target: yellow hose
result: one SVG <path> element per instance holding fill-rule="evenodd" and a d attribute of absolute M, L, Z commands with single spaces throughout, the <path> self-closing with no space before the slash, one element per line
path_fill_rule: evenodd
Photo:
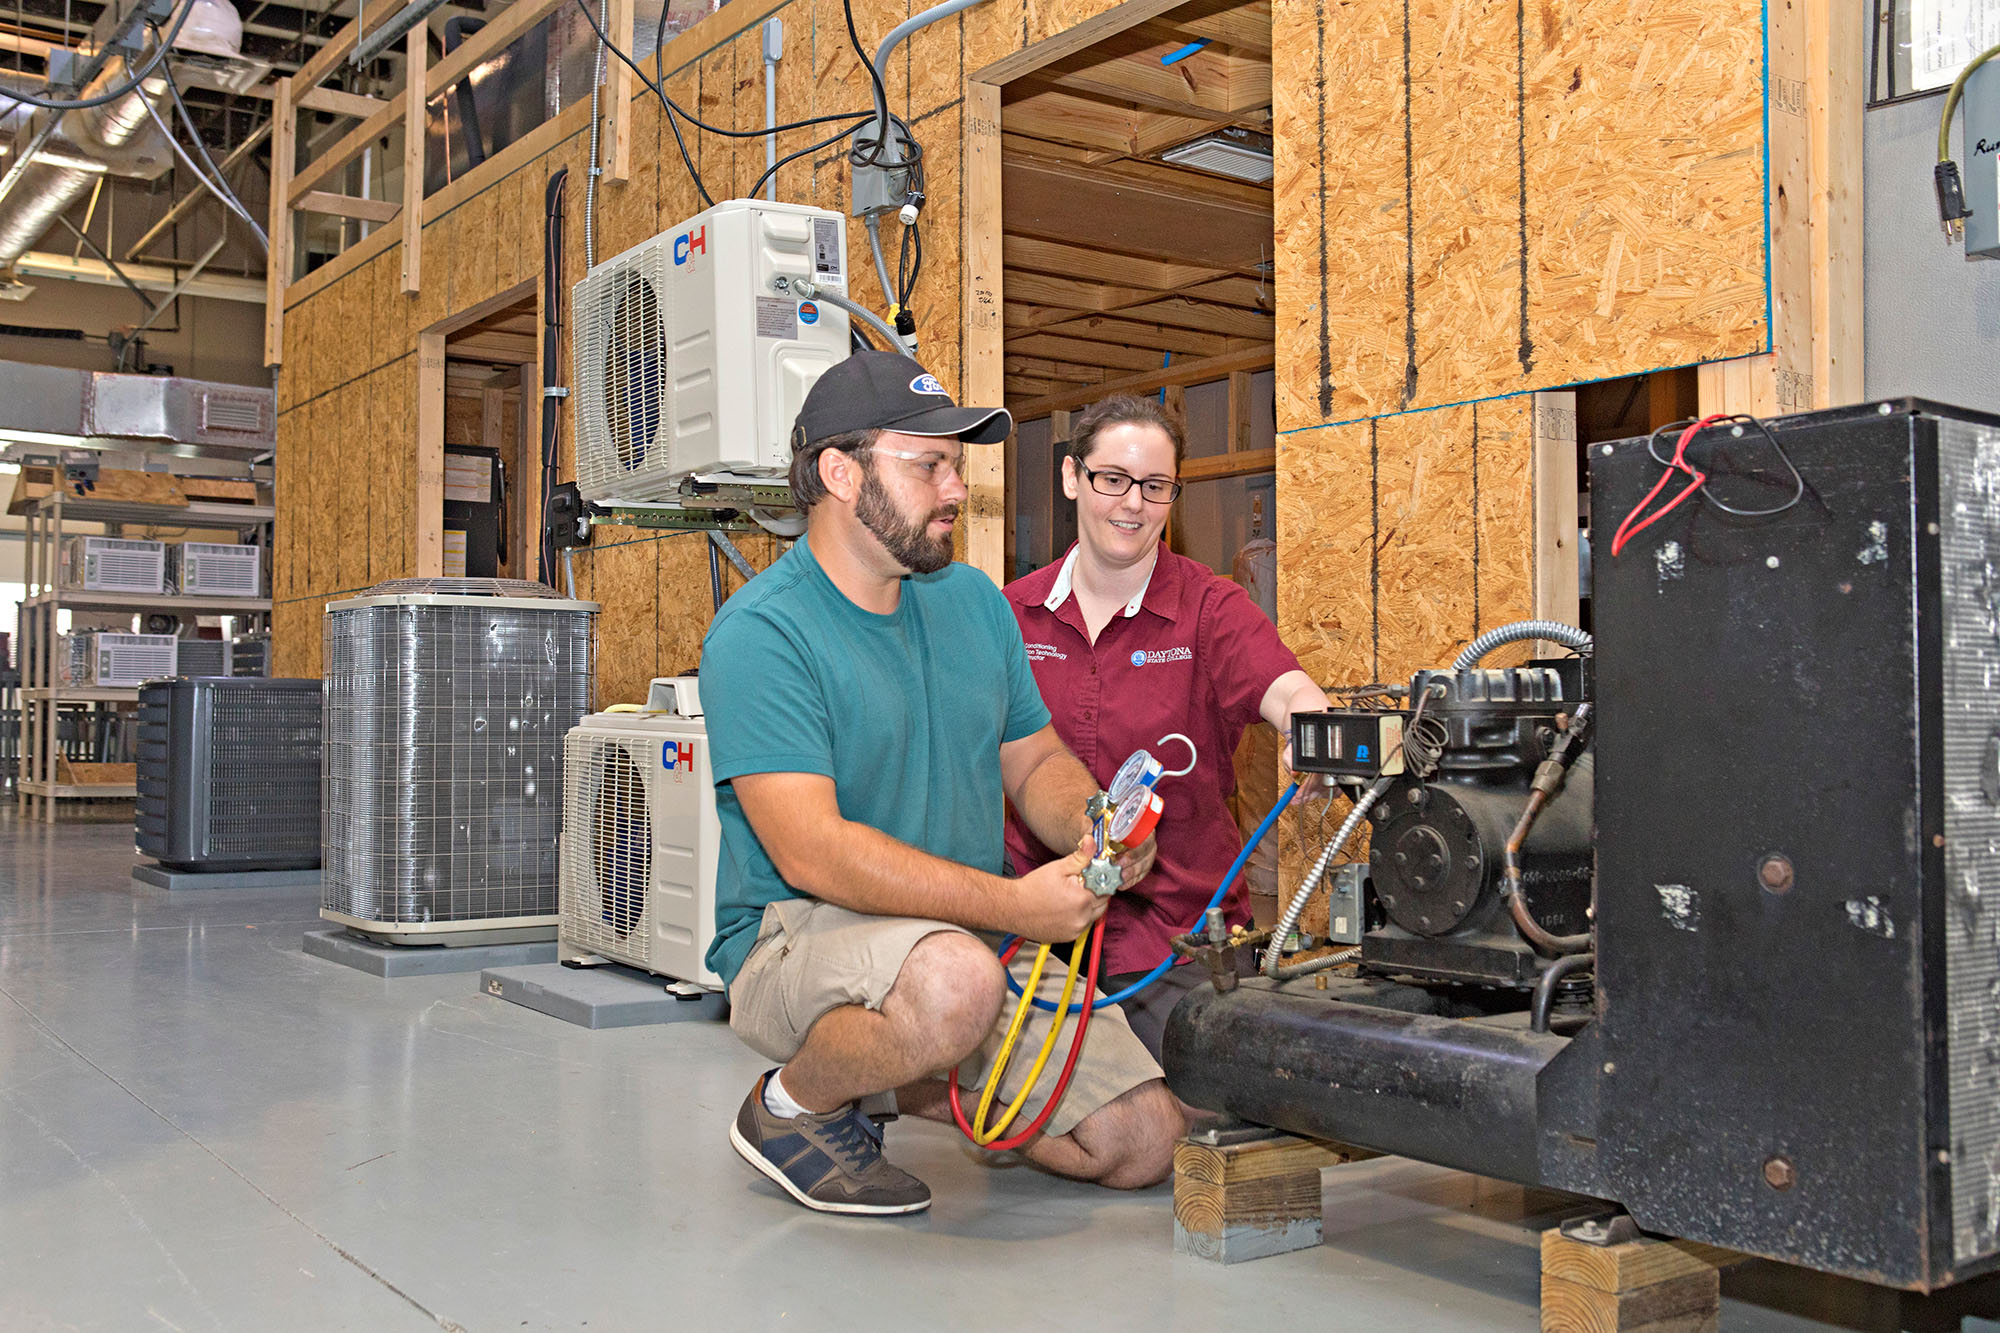
<path fill-rule="evenodd" d="M 1049 952 L 1049 945 L 1041 945 L 1029 983 L 1025 986 L 1012 1023 L 988 1077 L 974 1121 L 975 1142 L 984 1145 L 998 1139 L 1015 1119 L 1036 1086 L 1049 1060 L 1069 1015 L 1069 1007 L 1090 932 L 1087 928 L 1073 944 L 1070 962 L 1059 1002 L 1048 1034 L 1018 1094 L 1008 1106 L 998 1123 L 989 1129 L 984 1123 L 990 1104 L 1037 993 L 1041 971 Z"/>
<path fill-rule="evenodd" d="M 1017 1007 L 1005 1037 L 988 1072 L 974 1118 L 975 1136 L 984 1130 L 984 1122 L 1003 1074 L 1028 1016 L 1029 1005 L 1024 1003 Z M 1043 943 L 1039 948 L 1027 983 L 1023 990 L 1024 997 L 1035 993 L 1051 947 Z"/>

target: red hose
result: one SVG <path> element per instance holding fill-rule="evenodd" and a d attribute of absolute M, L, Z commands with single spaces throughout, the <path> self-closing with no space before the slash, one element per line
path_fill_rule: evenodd
<path fill-rule="evenodd" d="M 1013 1136 L 979 1146 L 994 1152 L 1009 1151 L 1020 1147 L 1040 1132 L 1065 1094 L 1079 1059 L 1085 1037 L 1094 1009 L 1093 1005 L 1084 1003 L 1070 1049 L 1056 1085 L 1041 1111 L 1027 1127 Z M 1092 932 L 1086 982 L 1086 999 L 1096 994 L 1104 926 L 1101 917 Z M 975 1132 L 962 1108 L 958 1071 L 954 1066 L 949 1079 L 949 1102 L 955 1122 L 968 1139 L 976 1143 Z M 1017 940 L 1002 957 L 1003 967 L 1009 962 L 1022 943 Z"/>

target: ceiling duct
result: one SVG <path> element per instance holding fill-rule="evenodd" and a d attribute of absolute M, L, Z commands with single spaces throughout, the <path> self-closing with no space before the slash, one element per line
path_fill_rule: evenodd
<path fill-rule="evenodd" d="M 0 361 L 0 441 L 52 446 L 87 447 L 135 443 L 158 452 L 251 459 L 275 448 L 275 397 L 272 390 L 174 377 L 107 373 Z"/>
<path fill-rule="evenodd" d="M 7 267 L 29 250 L 60 214 L 82 197 L 99 175 L 108 174 L 143 180 L 157 179 L 172 162 L 172 150 L 148 113 L 148 101 L 166 91 L 166 79 L 154 76 L 126 95 L 100 106 L 62 112 L 39 111 L 14 141 L 14 154 L 34 146 L 35 152 L 25 163 L 10 159 L 3 179 L 9 183 L 0 201 L 0 268 Z M 122 56 L 112 60 L 80 91 L 79 100 L 101 95 L 129 81 L 128 65 Z"/>

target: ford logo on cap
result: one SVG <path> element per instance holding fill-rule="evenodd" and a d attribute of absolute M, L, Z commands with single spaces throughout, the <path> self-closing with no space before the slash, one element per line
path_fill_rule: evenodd
<path fill-rule="evenodd" d="M 911 392 L 943 396 L 949 396 L 947 391 L 934 375 L 925 373 L 911 380 L 909 386 Z"/>

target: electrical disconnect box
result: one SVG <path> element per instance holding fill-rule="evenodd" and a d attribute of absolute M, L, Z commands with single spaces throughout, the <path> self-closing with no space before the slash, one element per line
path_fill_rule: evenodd
<path fill-rule="evenodd" d="M 847 291 L 845 218 L 834 212 L 784 202 L 728 200 L 590 270 L 575 290 L 574 395 L 577 408 L 577 486 L 586 501 L 668 502 L 689 473 L 726 471 L 782 477 L 790 465 L 790 430 L 806 394 L 822 372 L 849 354 L 849 315 L 828 301 L 803 298 L 791 286 L 801 278 L 835 294 Z"/>

